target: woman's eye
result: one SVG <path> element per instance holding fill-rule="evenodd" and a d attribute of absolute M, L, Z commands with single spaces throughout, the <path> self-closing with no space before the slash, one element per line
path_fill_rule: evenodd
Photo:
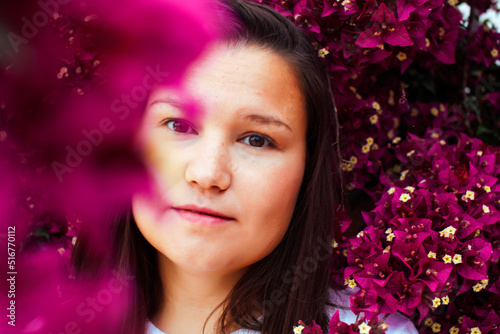
<path fill-rule="evenodd" d="M 192 126 L 186 121 L 178 119 L 169 119 L 162 123 L 165 125 L 171 130 L 175 132 L 182 133 L 191 133 L 196 134 L 196 132 Z"/>
<path fill-rule="evenodd" d="M 274 142 L 269 138 L 265 136 L 256 134 L 252 134 L 242 139 L 241 142 L 251 146 L 260 148 L 261 147 L 274 147 L 276 146 Z"/>

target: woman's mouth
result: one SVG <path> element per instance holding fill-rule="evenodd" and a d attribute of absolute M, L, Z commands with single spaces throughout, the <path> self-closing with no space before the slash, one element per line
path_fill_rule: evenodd
<path fill-rule="evenodd" d="M 189 222 L 197 224 L 210 226 L 219 225 L 229 222 L 234 220 L 234 219 L 216 211 L 211 209 L 193 206 L 194 205 L 187 205 L 183 206 L 171 207 L 181 218 Z"/>

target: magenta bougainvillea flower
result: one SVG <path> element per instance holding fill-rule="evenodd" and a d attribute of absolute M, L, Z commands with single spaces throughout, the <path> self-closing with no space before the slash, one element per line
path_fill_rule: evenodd
<path fill-rule="evenodd" d="M 360 290 L 354 294 L 351 308 L 356 312 L 370 313 L 376 310 L 388 313 L 388 304 L 394 303 L 393 308 L 410 316 L 418 310 L 420 322 L 434 312 L 447 305 L 459 295 L 477 293 L 489 287 L 491 263 L 497 263 L 498 257 L 492 247 L 493 240 L 484 237 L 484 229 L 500 224 L 500 212 L 497 201 L 500 149 L 487 146 L 476 140 L 461 134 L 459 144 L 448 145 L 437 140 L 423 140 L 413 135 L 405 145 L 396 146 L 396 155 L 407 164 L 399 179 L 384 179 L 385 188 L 380 199 L 371 212 L 363 214 L 368 227 L 346 241 L 348 265 L 344 273 L 346 281 L 354 280 L 353 286 L 360 285 Z M 410 161 L 410 156 L 419 157 Z"/>
<path fill-rule="evenodd" d="M 404 25 L 395 19 L 394 13 L 382 2 L 380 6 L 370 19 L 374 23 L 369 29 L 362 32 L 358 37 L 356 43 L 359 46 L 369 48 L 382 46 L 386 43 L 395 46 L 411 46 L 413 44 Z"/>
<path fill-rule="evenodd" d="M 388 327 L 384 322 L 384 319 L 380 320 L 376 317 L 368 321 L 365 317 L 358 318 L 354 323 L 350 324 L 341 321 L 340 319 L 339 310 L 333 314 L 333 315 L 329 323 L 328 334 L 354 334 L 358 333 L 363 334 L 380 334 L 385 333 Z M 320 326 L 314 321 L 310 326 L 301 321 L 299 321 L 298 326 L 294 326 L 294 333 L 315 334 L 322 334 L 324 333 Z"/>
<path fill-rule="evenodd" d="M 367 228 L 337 242 L 335 265 L 346 266 L 345 270 L 334 269 L 334 281 L 359 290 L 352 297 L 351 310 L 369 317 L 379 312 L 398 311 L 412 317 L 421 332 L 469 333 L 471 328 L 463 320 L 465 315 L 478 321 L 488 316 L 489 306 L 499 299 L 497 282 L 499 275 L 499 206 L 498 202 L 499 150 L 473 137 L 480 128 L 492 138 L 500 123 L 500 101 L 494 76 L 487 77 L 488 70 L 498 58 L 499 35 L 491 26 L 478 24 L 474 16 L 465 23 L 455 1 L 434 0 L 430 1 L 399 0 L 395 1 L 314 1 L 300 2 L 302 12 L 292 10 L 300 1 L 263 1 L 280 10 L 317 41 L 318 55 L 324 59 L 329 68 L 343 132 L 347 142 L 341 167 L 347 177 L 347 190 L 363 190 L 376 204 L 362 215 Z M 340 218 L 344 233 L 352 233 L 352 224 L 345 216 Z M 477 12 L 484 12 L 487 5 L 483 2 L 477 5 Z M 499 330 L 492 327 L 477 328 L 481 330 Z M 481 120 L 492 120 L 481 125 Z M 500 311 L 493 307 L 496 316 Z"/>

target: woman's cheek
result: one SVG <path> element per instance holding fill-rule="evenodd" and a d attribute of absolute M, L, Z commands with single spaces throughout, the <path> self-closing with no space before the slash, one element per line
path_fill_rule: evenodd
<path fill-rule="evenodd" d="M 288 224 L 294 209 L 303 177 L 304 169 L 303 155 L 300 151 L 293 155 L 281 155 L 280 159 L 275 159 L 270 163 L 263 164 L 259 169 L 255 164 L 249 168 L 249 176 L 246 177 L 247 181 L 247 190 L 252 190 L 246 194 L 248 203 L 247 207 L 253 207 L 254 212 L 260 212 L 265 215 L 264 220 L 268 220 L 275 221 L 279 224 Z"/>
<path fill-rule="evenodd" d="M 181 147 L 177 147 L 168 142 L 164 139 L 162 140 L 161 136 L 153 137 L 146 143 L 145 154 L 145 159 L 157 182 L 160 182 L 165 185 L 170 186 L 175 183 L 176 179 L 183 177 L 183 166 L 187 151 Z"/>

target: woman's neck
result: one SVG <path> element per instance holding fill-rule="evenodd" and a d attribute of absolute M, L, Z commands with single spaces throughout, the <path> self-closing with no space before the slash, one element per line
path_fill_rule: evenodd
<path fill-rule="evenodd" d="M 202 333 L 202 329 L 205 321 L 214 309 L 224 300 L 243 274 L 243 270 L 233 273 L 194 272 L 179 267 L 160 254 L 158 264 L 164 292 L 163 303 L 153 322 L 159 329 L 168 334 L 187 333 Z M 214 333 L 222 309 L 220 308 L 209 318 L 205 331 L 206 334 Z"/>

